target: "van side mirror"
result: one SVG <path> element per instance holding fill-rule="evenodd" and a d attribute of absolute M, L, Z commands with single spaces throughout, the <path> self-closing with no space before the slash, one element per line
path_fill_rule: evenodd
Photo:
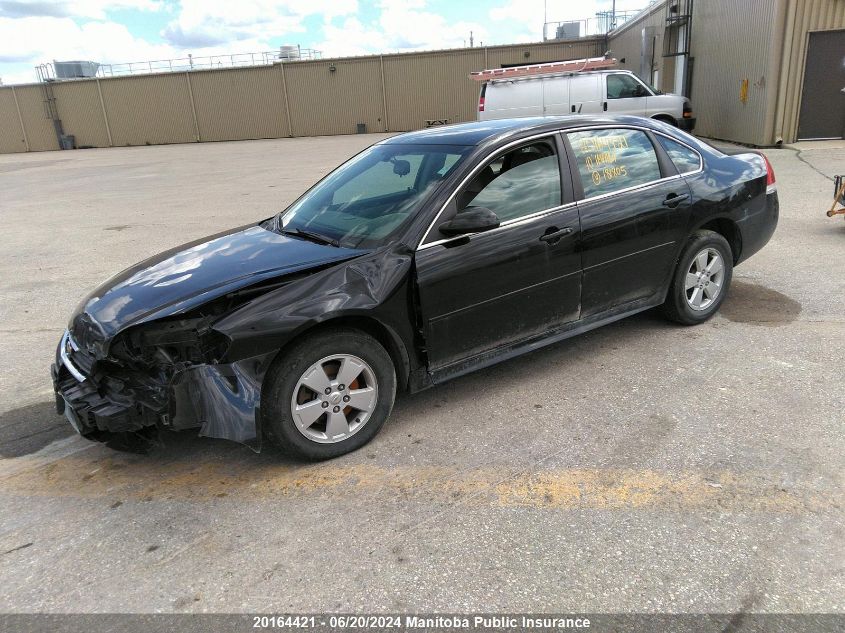
<path fill-rule="evenodd" d="M 453 236 L 485 231 L 499 227 L 501 221 L 496 214 L 490 209 L 483 207 L 468 207 L 455 215 L 453 219 L 442 224 L 438 227 L 440 232 L 448 236 Z"/>

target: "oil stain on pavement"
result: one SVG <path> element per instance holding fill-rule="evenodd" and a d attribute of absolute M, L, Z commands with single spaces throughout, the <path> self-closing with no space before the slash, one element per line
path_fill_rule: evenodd
<path fill-rule="evenodd" d="M 801 304 L 788 296 L 760 285 L 734 279 L 731 284 L 730 291 L 720 309 L 719 313 L 730 321 L 770 327 L 781 326 L 796 321 L 802 310 Z"/>

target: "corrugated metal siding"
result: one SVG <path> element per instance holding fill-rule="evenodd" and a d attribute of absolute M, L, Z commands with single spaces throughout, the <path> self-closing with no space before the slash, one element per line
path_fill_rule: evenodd
<path fill-rule="evenodd" d="M 770 0 L 707 0 L 694 3 L 692 27 L 691 53 L 695 60 L 692 79 L 691 99 L 697 118 L 696 133 L 708 137 L 726 139 L 756 145 L 765 144 L 770 133 L 765 127 L 767 108 L 767 84 L 778 80 L 775 68 L 770 70 L 769 55 L 773 39 L 777 3 Z M 740 102 L 740 90 L 743 79 L 748 79 L 748 97 L 745 103 Z M 753 24 L 748 20 L 753 15 Z"/>
<path fill-rule="evenodd" d="M 365 123 L 368 132 L 381 132 L 385 130 L 380 67 L 379 58 L 357 58 L 347 60 L 302 62 L 284 65 L 293 136 L 348 134 L 356 132 L 356 124 Z M 329 70 L 334 65 L 335 71 Z"/>
<path fill-rule="evenodd" d="M 673 82 L 673 75 L 664 71 L 663 44 L 663 37 L 665 26 L 665 7 L 664 3 L 659 3 L 633 20 L 629 22 L 610 34 L 608 44 L 612 56 L 620 60 L 619 67 L 641 74 L 642 29 L 654 26 L 654 34 L 657 38 L 654 48 L 654 65 L 659 70 L 661 82 L 667 81 L 662 86 L 670 86 Z M 644 76 L 643 79 L 650 82 L 651 76 Z"/>
<path fill-rule="evenodd" d="M 794 142 L 797 137 L 801 97 L 803 86 L 809 31 L 845 29 L 845 0 L 781 0 L 787 2 L 787 31 L 784 43 L 780 77 L 781 85 L 779 90 L 774 134 L 783 138 L 786 143 Z"/>
<path fill-rule="evenodd" d="M 21 128 L 16 106 L 15 105 L 14 95 L 11 87 L 0 88 L 0 153 L 26 152 L 26 142 Z"/>
<path fill-rule="evenodd" d="M 216 141 L 284 137 L 289 135 L 280 67 L 276 66 L 227 70 L 201 71 L 190 73 L 190 77 L 199 128 L 200 141 Z"/>
<path fill-rule="evenodd" d="M 478 84 L 467 77 L 470 72 L 502 65 L 548 61 L 602 55 L 605 47 L 603 37 L 569 42 L 552 42 L 363 57 L 298 62 L 270 67 L 227 69 L 100 79 L 100 86 L 114 146 L 192 142 L 198 140 L 227 140 L 354 133 L 358 123 L 365 123 L 369 132 L 413 130 L 424 126 L 426 120 L 445 118 L 452 122 L 476 119 Z M 54 84 L 57 106 L 66 133 L 76 135 L 78 145 L 108 146 L 108 133 L 96 81 L 81 80 Z M 31 150 L 59 149 L 51 121 L 46 117 L 41 85 L 16 86 Z M 0 123 L 0 152 L 13 151 L 20 146 L 22 136 L 15 126 L 16 111 Z M 8 111 L 8 96 L 0 98 L 0 112 Z M 285 105 L 285 87 L 289 112 Z"/>
<path fill-rule="evenodd" d="M 194 124 L 187 82 L 184 72 L 151 76 L 138 76 L 100 80 L 101 87 L 111 130 L 114 146 L 178 143 L 191 142 L 195 140 Z"/>
<path fill-rule="evenodd" d="M 75 135 L 76 146 L 109 147 L 109 141 L 98 92 L 96 81 L 76 81 L 54 84 L 53 88 L 58 112 L 65 134 Z"/>
<path fill-rule="evenodd" d="M 496 68 L 504 64 L 524 64 L 602 56 L 606 50 L 604 37 L 573 41 L 540 43 L 520 45 L 492 46 L 487 48 L 486 68 Z"/>
<path fill-rule="evenodd" d="M 450 123 L 475 120 L 479 85 L 468 78 L 469 73 L 484 68 L 484 49 L 463 51 L 459 54 L 451 53 L 435 53 L 410 57 L 400 56 L 385 56 L 384 63 L 387 107 L 391 131 L 405 131 L 425 127 L 425 120 L 447 119 Z"/>
<path fill-rule="evenodd" d="M 27 85 L 25 86 L 16 86 L 15 90 L 31 151 L 59 150 L 58 142 L 52 120 L 48 117 L 41 85 Z"/>

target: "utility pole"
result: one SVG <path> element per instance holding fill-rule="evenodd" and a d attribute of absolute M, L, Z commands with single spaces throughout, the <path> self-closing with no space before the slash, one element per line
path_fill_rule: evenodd
<path fill-rule="evenodd" d="M 613 0 L 612 5 L 611 30 L 612 30 L 616 28 L 616 0 Z"/>
<path fill-rule="evenodd" d="M 470 39 L 469 37 L 470 47 L 472 48 L 474 44 L 473 33 L 473 31 L 470 31 Z"/>
<path fill-rule="evenodd" d="M 546 36 L 547 22 L 548 24 L 547 13 L 547 0 L 544 0 L 544 13 L 543 34 L 543 39 L 545 42 L 547 38 Z"/>

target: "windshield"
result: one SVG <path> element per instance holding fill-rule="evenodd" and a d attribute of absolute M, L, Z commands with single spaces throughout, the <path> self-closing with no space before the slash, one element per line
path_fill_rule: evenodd
<path fill-rule="evenodd" d="M 397 234 L 402 226 L 415 215 L 425 200 L 472 148 L 467 146 L 436 145 L 386 144 L 371 147 L 351 159 L 326 177 L 282 214 L 278 226 L 279 230 L 308 239 L 319 239 L 349 248 L 372 248 L 387 242 Z"/>
<path fill-rule="evenodd" d="M 639 77 L 638 78 L 643 84 L 649 88 L 654 95 L 660 95 L 664 94 L 663 92 L 657 89 L 648 82 Z"/>

